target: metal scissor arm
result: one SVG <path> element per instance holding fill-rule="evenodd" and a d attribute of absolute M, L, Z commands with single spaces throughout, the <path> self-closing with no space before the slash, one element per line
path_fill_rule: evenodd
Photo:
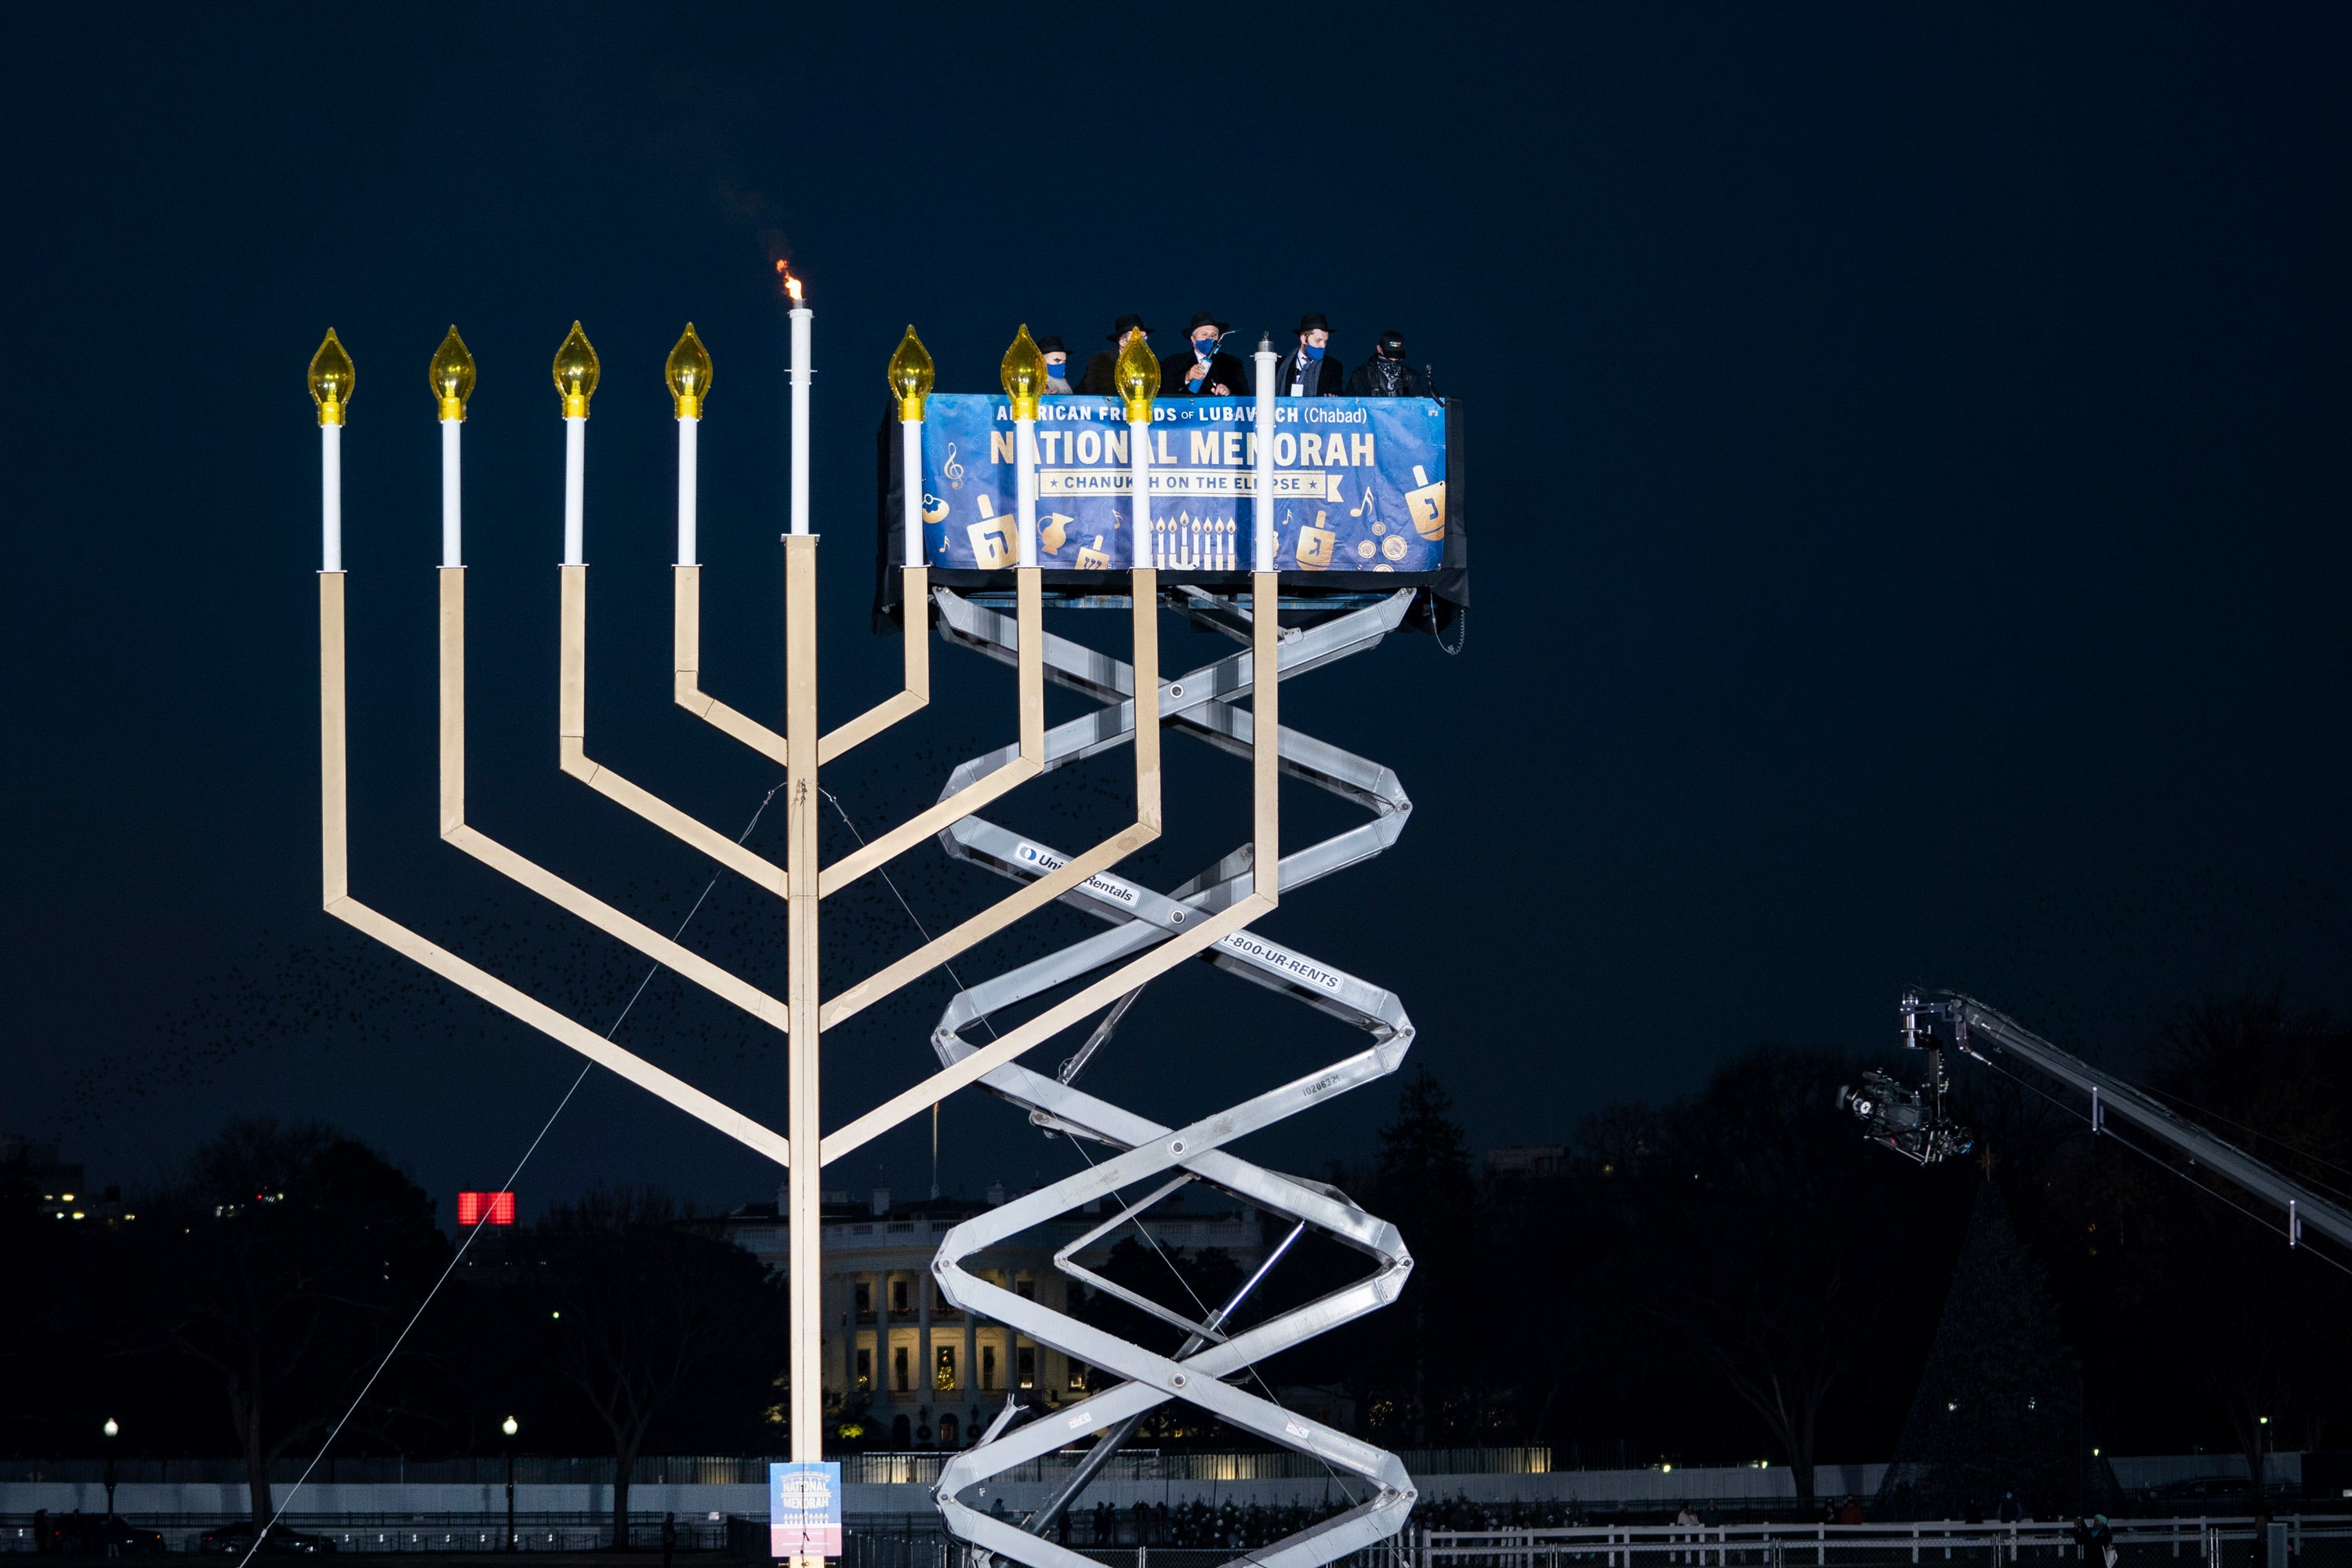
<path fill-rule="evenodd" d="M 1412 1483 L 1395 1456 L 1288 1412 L 1241 1384 L 1255 1363 L 1393 1301 L 1412 1266 L 1399 1233 L 1328 1184 L 1263 1169 L 1226 1152 L 1224 1144 L 1394 1071 L 1413 1042 L 1413 1026 L 1393 994 L 1242 928 L 1232 930 L 1199 953 L 1211 963 L 1339 1017 L 1370 1036 L 1366 1049 L 1188 1127 L 1174 1130 L 1083 1092 L 1073 1081 L 1134 999 L 1130 991 L 1057 1078 L 1013 1063 L 986 1073 L 981 1086 L 1029 1112 L 1032 1123 L 1116 1152 L 1090 1169 L 966 1222 L 946 1237 L 933 1268 L 947 1299 L 1123 1380 L 1072 1405 L 992 1427 L 982 1442 L 947 1465 L 937 1495 L 951 1532 L 984 1550 L 1037 1568 L 1092 1568 L 1086 1559 L 1042 1536 L 1146 1414 L 1180 1399 L 1369 1484 L 1358 1506 L 1245 1558 L 1262 1568 L 1311 1568 L 1396 1533 L 1414 1501 Z M 1168 894 L 1103 873 L 1060 894 L 1111 928 L 959 993 L 932 1035 L 942 1064 L 962 1062 L 980 1047 L 963 1033 L 995 1013 L 1177 940 L 1247 901 L 1258 881 L 1255 845 L 1243 845 Z M 1289 1236 L 1229 1303 L 1195 1319 L 1081 1267 L 1076 1255 L 1195 1180 L 1291 1222 Z M 1172 1354 L 1135 1344 L 968 1273 L 961 1261 L 980 1250 L 1102 1197 L 1118 1197 L 1112 1215 L 1056 1254 L 1056 1268 L 1184 1331 Z M 1276 731 L 1279 771 L 1366 808 L 1372 820 L 1280 858 L 1278 882 L 1294 889 L 1381 853 L 1395 842 L 1412 807 L 1393 771 L 1284 726 Z M 1047 731 L 1043 766 L 1047 771 L 1136 740 L 1135 672 L 1126 663 L 1049 635 L 1043 639 L 1045 679 L 1098 700 L 1100 709 Z M 1261 644 L 1159 683 L 1160 721 L 1222 750 L 1254 755 L 1256 678 Z M 1226 1320 L 1285 1250 L 1309 1226 L 1372 1261 L 1366 1277 L 1244 1331 L 1228 1331 Z M 1373 647 L 1400 624 L 1411 596 L 1401 594 L 1307 627 L 1281 631 L 1270 661 L 1282 679 Z M 1045 1505 L 1021 1521 L 992 1518 L 965 1504 L 960 1494 L 1025 1461 L 1089 1436 L 1096 1446 Z M 949 855 L 1027 882 L 1065 864 L 1063 852 L 978 816 L 965 816 L 939 836 Z M 942 636 L 1003 661 L 1018 648 L 1013 623 L 952 593 L 936 594 Z M 968 760 L 944 785 L 950 792 L 1005 764 L 1003 751 Z M 1210 607 L 1255 635 L 1255 618 L 1214 600 Z"/>

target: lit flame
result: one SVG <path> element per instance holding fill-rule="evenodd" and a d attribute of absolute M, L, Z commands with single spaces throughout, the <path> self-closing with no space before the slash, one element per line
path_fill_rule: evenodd
<path fill-rule="evenodd" d="M 793 302 L 797 305 L 803 301 L 803 281 L 792 274 L 788 261 L 781 259 L 775 262 L 775 270 L 781 275 L 786 292 Z"/>

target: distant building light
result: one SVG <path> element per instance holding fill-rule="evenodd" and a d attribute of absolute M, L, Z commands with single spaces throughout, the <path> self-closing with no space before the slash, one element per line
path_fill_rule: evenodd
<path fill-rule="evenodd" d="M 457 1196 L 457 1222 L 459 1226 L 469 1227 L 484 1224 L 499 1226 L 514 1225 L 515 1221 L 515 1194 L 510 1191 L 488 1192 L 462 1190 Z"/>

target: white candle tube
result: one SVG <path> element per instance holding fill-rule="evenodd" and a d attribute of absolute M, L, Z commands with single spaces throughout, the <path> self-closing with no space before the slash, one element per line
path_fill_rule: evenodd
<path fill-rule="evenodd" d="M 1151 515 L 1149 485 L 1150 459 L 1149 442 L 1150 433 L 1148 422 L 1130 421 L 1130 464 L 1133 492 L 1133 523 L 1137 552 L 1140 553 L 1151 531 Z"/>
<path fill-rule="evenodd" d="M 341 494 L 340 452 L 341 425 L 321 423 L 321 489 L 322 571 L 335 574 L 342 571 L 341 532 Z"/>
<path fill-rule="evenodd" d="M 697 564 L 698 482 L 698 417 L 678 417 L 678 451 L 677 565 L 690 566 Z"/>
<path fill-rule="evenodd" d="M 1275 507 L 1273 495 L 1276 392 L 1278 356 L 1268 348 L 1263 348 L 1255 355 L 1257 442 L 1253 539 L 1255 572 L 1268 573 L 1275 571 L 1276 551 Z"/>
<path fill-rule="evenodd" d="M 924 479 L 922 459 L 922 420 L 901 420 L 903 489 L 903 565 L 917 568 L 926 563 L 922 500 Z"/>
<path fill-rule="evenodd" d="M 564 519 L 564 564 L 583 565 L 584 416 L 567 417 Z"/>
<path fill-rule="evenodd" d="M 1016 419 L 1016 515 L 1018 537 L 1017 564 L 1022 567 L 1038 567 L 1037 482 L 1037 451 L 1034 419 Z"/>
<path fill-rule="evenodd" d="M 461 420 L 446 418 L 441 421 L 442 454 L 442 565 L 446 568 L 462 567 L 462 536 Z"/>
<path fill-rule="evenodd" d="M 791 310 L 790 500 L 790 532 L 802 536 L 809 533 L 809 417 L 810 359 L 813 310 L 804 304 Z"/>

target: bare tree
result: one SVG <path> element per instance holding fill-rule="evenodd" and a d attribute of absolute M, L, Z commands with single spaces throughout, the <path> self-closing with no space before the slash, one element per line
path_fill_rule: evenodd
<path fill-rule="evenodd" d="M 365 1147 L 319 1123 L 285 1129 L 268 1120 L 238 1121 L 192 1157 L 185 1177 L 151 1202 L 121 1261 L 130 1271 L 119 1295 L 131 1303 L 122 1350 L 176 1353 L 208 1370 L 216 1380 L 247 1471 L 249 1512 L 257 1532 L 271 1515 L 268 1465 L 299 1441 L 324 1433 L 356 1398 L 393 1343 L 406 1309 L 419 1300 L 448 1257 L 448 1243 L 432 1223 L 432 1203 L 413 1183 Z"/>
<path fill-rule="evenodd" d="M 628 1498 L 635 1465 L 659 1422 L 697 1415 L 734 1424 L 759 1419 L 785 1354 L 786 1306 L 782 1291 L 747 1251 L 696 1230 L 691 1215 L 657 1188 L 594 1190 L 573 1205 L 554 1208 L 533 1237 L 524 1309 L 538 1321 L 527 1337 L 549 1371 L 581 1396 L 609 1433 L 615 1462 L 613 1488 L 614 1550 L 628 1549 Z"/>

